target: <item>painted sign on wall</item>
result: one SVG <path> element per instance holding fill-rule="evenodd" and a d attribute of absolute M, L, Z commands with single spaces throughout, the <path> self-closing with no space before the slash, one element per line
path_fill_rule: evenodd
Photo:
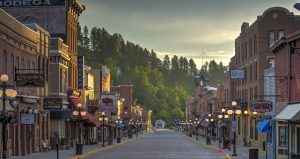
<path fill-rule="evenodd" d="M 67 12 L 65 0 L 0 0 L 0 8 L 4 9 L 7 12 L 14 17 L 19 21 L 24 24 L 28 24 L 35 23 L 42 27 L 42 28 L 46 30 L 51 34 L 65 34 L 66 32 L 66 17 Z"/>
<path fill-rule="evenodd" d="M 83 89 L 84 87 L 84 77 L 83 79 L 84 72 L 83 67 L 84 69 L 84 56 L 78 56 L 78 89 Z"/>

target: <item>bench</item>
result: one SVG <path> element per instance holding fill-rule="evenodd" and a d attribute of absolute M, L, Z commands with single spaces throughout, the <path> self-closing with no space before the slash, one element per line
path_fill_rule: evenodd
<path fill-rule="evenodd" d="M 50 152 L 51 148 L 49 145 L 48 141 L 46 140 L 47 141 L 42 141 L 41 146 L 41 151 L 44 152 Z"/>

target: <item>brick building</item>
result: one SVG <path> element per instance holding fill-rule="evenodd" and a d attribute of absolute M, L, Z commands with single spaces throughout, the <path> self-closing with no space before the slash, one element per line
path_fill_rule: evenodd
<path fill-rule="evenodd" d="M 70 114 L 70 109 L 74 109 L 74 104 L 82 103 L 82 101 L 78 100 L 78 96 L 82 90 L 78 90 L 78 82 L 77 49 L 77 34 L 78 20 L 81 13 L 85 10 L 85 6 L 81 5 L 79 0 L 68 0 L 64 1 L 56 0 L 49 0 L 49 3 L 44 3 L 41 5 L 37 5 L 36 3 L 32 3 L 29 5 L 14 6 L 14 4 L 3 8 L 3 9 L 17 19 L 19 21 L 24 24 L 32 23 L 36 23 L 46 30 L 50 33 L 51 38 L 60 38 L 67 47 L 68 65 L 67 70 L 65 77 L 68 81 L 65 85 L 68 91 L 68 96 L 67 100 L 70 102 L 69 109 L 65 112 L 61 109 L 60 111 L 51 109 L 54 111 L 50 114 L 55 118 L 63 118 L 68 121 Z M 78 129 L 79 127 L 78 123 L 70 121 L 72 129 Z M 52 138 L 56 137 L 53 130 L 50 135 Z M 55 81 L 55 83 L 59 83 L 60 86 L 62 81 Z M 62 131 L 57 131 L 61 133 L 60 138 L 64 134 Z M 72 140 L 79 137 L 71 136 Z M 66 127 L 66 125 L 62 125 L 62 127 Z M 60 58 L 61 61 L 64 58 Z"/>
<path fill-rule="evenodd" d="M 124 99 L 123 104 L 122 103 L 123 108 L 121 108 L 120 115 L 126 123 L 127 122 L 132 118 L 132 114 L 133 96 L 133 85 L 129 84 L 123 84 L 125 85 L 113 86 L 111 88 L 111 92 L 120 94 L 120 99 Z"/>
<path fill-rule="evenodd" d="M 37 25 L 35 24 L 30 24 L 26 26 L 18 21 L 1 9 L 0 10 L 0 45 L 1 49 L 0 54 L 1 59 L 0 62 L 0 74 L 7 74 L 9 77 L 9 84 L 14 86 L 18 93 L 18 101 L 19 101 L 16 112 L 16 121 L 13 123 L 9 123 L 8 154 L 11 155 L 24 155 L 40 151 L 41 142 L 49 140 L 49 112 L 44 110 L 43 109 L 43 97 L 48 95 L 48 75 L 49 33 Z M 41 87 L 35 87 L 26 83 L 24 85 L 20 85 L 20 81 L 16 82 L 16 75 L 28 74 L 29 73 L 36 75 L 40 73 L 44 75 L 44 80 L 41 80 Z M 25 117 L 33 119 L 30 123 L 25 122 L 22 118 Z M 7 110 L 11 110 L 11 106 L 9 104 Z"/>
<path fill-rule="evenodd" d="M 241 27 L 241 32 L 235 41 L 235 55 L 231 58 L 230 69 L 243 69 L 245 73 L 245 77 L 242 79 L 235 79 L 227 80 L 225 95 L 231 98 L 228 100 L 240 99 L 240 101 L 248 104 L 248 111 L 250 111 L 254 101 L 264 99 L 264 70 L 266 70 L 274 60 L 274 56 L 270 49 L 277 39 L 296 30 L 296 29 L 300 27 L 300 20 L 298 16 L 294 16 L 294 14 L 286 9 L 281 7 L 274 7 L 268 9 L 251 24 L 244 22 Z M 265 138 L 265 134 L 258 132 L 257 128 L 259 124 L 258 120 L 250 118 L 253 115 L 243 114 L 237 118 L 237 133 L 239 142 L 246 141 L 251 141 L 253 145 L 261 145 Z M 246 127 L 242 127 L 242 125 L 249 125 Z M 230 85 L 228 88 L 228 80 Z"/>
<path fill-rule="evenodd" d="M 300 137 L 299 139 L 300 131 L 300 123 L 299 125 L 300 117 L 299 113 L 300 109 L 300 97 L 299 93 L 300 89 L 299 85 L 300 81 L 300 57 L 299 53 L 300 43 L 300 30 L 299 30 L 281 38 L 272 48 L 272 50 L 275 56 L 275 62 L 276 88 L 277 95 L 276 102 L 276 110 L 275 108 L 277 124 L 276 130 L 277 138 L 276 146 L 277 144 L 276 151 L 279 156 L 291 154 L 300 154 Z"/>

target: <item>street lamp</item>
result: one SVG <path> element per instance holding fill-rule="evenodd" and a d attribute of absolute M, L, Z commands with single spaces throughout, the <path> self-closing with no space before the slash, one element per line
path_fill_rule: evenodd
<path fill-rule="evenodd" d="M 105 147 L 105 121 L 108 121 L 108 117 L 106 116 L 105 112 L 102 112 L 99 118 L 99 121 L 102 121 L 102 147 Z"/>
<path fill-rule="evenodd" d="M 206 118 L 206 122 L 208 122 L 208 127 L 211 126 L 211 123 L 215 122 L 214 121 L 214 120 L 211 114 L 208 114 L 208 118 Z M 208 128 L 207 129 L 207 144 L 211 144 L 210 138 L 212 135 L 212 129 L 211 127 L 209 134 L 208 132 Z"/>
<path fill-rule="evenodd" d="M 200 123 L 198 117 L 196 117 L 195 120 L 194 125 L 195 123 L 196 135 L 196 140 L 198 140 L 198 135 L 199 137 L 198 130 L 198 124 Z"/>
<path fill-rule="evenodd" d="M 83 150 L 82 128 L 83 127 L 82 124 L 82 117 L 86 115 L 87 112 L 83 109 L 83 107 L 81 103 L 78 103 L 76 107 L 72 112 L 72 117 L 76 119 L 77 119 L 77 120 L 79 123 L 79 128 L 80 126 L 79 132 L 80 130 L 79 137 L 79 143 L 76 144 L 76 154 L 82 154 Z"/>
<path fill-rule="evenodd" d="M 228 110 L 228 112 L 226 112 L 230 115 L 233 114 L 233 122 L 232 126 L 234 127 L 233 132 L 234 132 L 233 137 L 233 151 L 232 156 L 237 156 L 236 149 L 236 115 L 240 115 L 241 114 L 241 110 L 236 109 L 237 105 L 237 102 L 236 101 L 232 101 L 231 106 L 232 110 Z"/>
<path fill-rule="evenodd" d="M 223 144 L 223 148 L 225 148 L 225 134 L 223 126 L 224 122 L 224 119 L 228 119 L 229 117 L 229 115 L 225 113 L 226 111 L 223 107 L 221 110 L 221 114 L 218 115 L 218 119 L 222 120 L 221 121 L 221 135 Z M 221 147 L 220 142 L 220 138 L 219 141 L 219 149 Z"/>
<path fill-rule="evenodd" d="M 10 88 L 13 87 L 7 84 L 7 83 L 9 79 L 7 75 L 6 74 L 2 74 L 0 78 L 1 82 L 0 87 L 1 87 L 0 94 L 0 98 L 2 99 L 3 103 L 3 107 L 1 117 L 0 116 L 2 123 L 2 140 L 3 144 L 2 149 L 2 158 L 5 159 L 7 158 L 7 125 L 9 121 L 10 120 L 8 115 L 6 112 L 6 100 L 13 99 L 17 96 L 17 91 L 13 89 Z M 12 103 L 15 108 L 17 106 L 17 102 L 13 101 Z"/>
<path fill-rule="evenodd" d="M 128 124 L 129 128 L 128 126 L 128 137 L 131 138 L 132 138 L 132 125 L 134 124 L 132 119 L 131 118 Z"/>
<path fill-rule="evenodd" d="M 116 123 L 118 130 L 118 132 L 117 143 L 121 143 L 121 139 L 120 132 L 121 134 L 120 127 L 121 129 L 122 120 L 119 115 L 116 121 Z"/>

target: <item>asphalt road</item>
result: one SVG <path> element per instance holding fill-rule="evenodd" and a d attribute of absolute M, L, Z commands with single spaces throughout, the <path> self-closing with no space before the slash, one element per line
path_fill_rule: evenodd
<path fill-rule="evenodd" d="M 223 154 L 214 150 L 209 149 L 199 144 L 193 142 L 189 140 L 185 137 L 173 131 L 167 130 L 159 130 L 154 133 L 150 135 L 145 135 L 136 140 L 130 142 L 126 144 L 107 150 L 89 155 L 85 158 L 92 159 L 218 159 L 225 158 Z"/>

